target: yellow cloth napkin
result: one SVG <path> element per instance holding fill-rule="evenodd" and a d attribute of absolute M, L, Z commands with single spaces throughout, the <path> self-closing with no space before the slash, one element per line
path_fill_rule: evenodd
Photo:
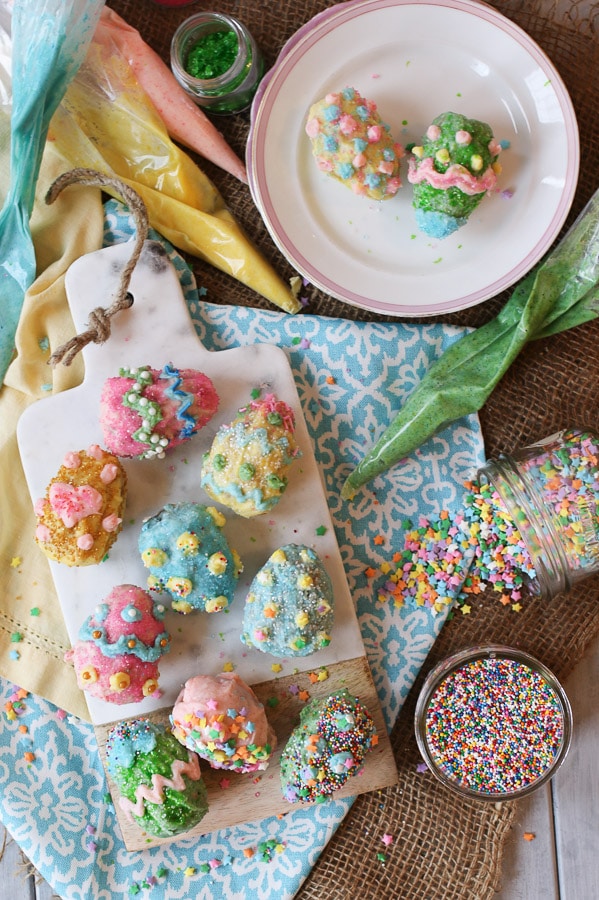
<path fill-rule="evenodd" d="M 47 365 L 51 347 L 56 348 L 75 333 L 64 290 L 64 276 L 71 263 L 84 254 L 97 250 L 102 246 L 103 214 L 100 189 L 77 186 L 66 189 L 50 207 L 45 205 L 44 196 L 49 186 L 65 169 L 64 161 L 51 144 L 47 144 L 41 166 L 31 227 L 36 254 L 38 277 L 27 292 L 15 340 L 17 355 L 9 367 L 0 395 L 0 563 L 3 585 L 0 607 L 0 674 L 18 685 L 47 699 L 71 713 L 90 720 L 83 694 L 77 686 L 73 668 L 63 661 L 63 654 L 71 646 L 47 560 L 34 542 L 35 518 L 32 502 L 21 465 L 15 428 L 22 412 L 33 402 L 48 395 L 74 387 L 83 380 L 83 363 L 78 357 L 68 369 L 61 365 L 53 369 Z M 0 159 L 0 166 L 5 172 L 8 164 L 4 147 Z"/>

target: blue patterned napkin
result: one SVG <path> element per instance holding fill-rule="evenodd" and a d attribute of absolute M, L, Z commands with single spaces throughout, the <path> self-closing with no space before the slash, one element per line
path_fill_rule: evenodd
<path fill-rule="evenodd" d="M 435 519 L 442 509 L 457 513 L 462 509 L 463 483 L 484 460 L 484 449 L 477 416 L 461 420 L 421 447 L 407 462 L 378 478 L 349 505 L 338 496 L 343 480 L 430 365 L 464 330 L 442 325 L 358 323 L 303 314 L 297 316 L 205 303 L 184 260 L 157 234 L 150 235 L 164 244 L 177 270 L 198 336 L 207 349 L 218 350 L 260 342 L 277 344 L 286 351 L 295 378 L 308 430 L 312 437 L 372 672 L 388 727 L 392 727 L 403 702 L 447 616 L 448 606 L 435 614 L 408 601 L 401 609 L 376 598 L 385 578 L 381 569 L 402 546 L 407 524 Z M 56 893 L 69 900 L 126 897 L 188 898 L 285 900 L 294 896 L 314 862 L 351 807 L 353 799 L 333 800 L 310 809 L 294 809 L 283 818 L 274 817 L 135 853 L 125 850 L 107 788 L 93 728 L 32 694 L 21 697 L 15 686 L 0 678 L 4 714 L 0 731 L 0 812 L 3 823 Z M 106 244 L 130 238 L 135 224 L 120 204 L 111 200 L 106 205 Z"/>

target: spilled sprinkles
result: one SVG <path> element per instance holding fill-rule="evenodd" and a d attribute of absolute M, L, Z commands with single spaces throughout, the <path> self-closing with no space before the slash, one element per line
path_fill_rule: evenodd
<path fill-rule="evenodd" d="M 435 521 L 422 517 L 415 522 L 403 521 L 403 545 L 376 569 L 372 565 L 364 571 L 368 579 L 384 575 L 376 587 L 377 602 L 400 608 L 407 604 L 428 609 L 435 616 L 448 607 L 458 607 L 465 616 L 471 612 L 469 600 L 490 587 L 501 603 L 518 613 L 522 608 L 521 599 L 540 593 L 539 579 L 529 547 L 534 528 L 521 509 L 512 516 L 496 489 L 488 482 L 467 481 L 462 511 L 454 515 L 443 509 Z M 539 445 L 539 451 L 523 464 L 545 508 L 553 518 L 571 571 L 591 570 L 599 565 L 599 442 L 590 434 L 571 430 L 563 433 L 560 447 Z M 373 544 L 380 545 L 384 542 L 377 534 Z"/>

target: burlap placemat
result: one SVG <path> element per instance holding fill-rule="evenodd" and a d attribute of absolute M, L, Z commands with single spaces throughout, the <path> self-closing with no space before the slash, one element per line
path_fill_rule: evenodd
<path fill-rule="evenodd" d="M 299 894 L 302 899 L 352 900 L 356 897 L 405 900 L 482 900 L 493 895 L 500 882 L 502 846 L 514 816 L 516 803 L 491 805 L 464 801 L 436 784 L 430 775 L 417 773 L 418 754 L 412 724 L 416 696 L 427 670 L 439 659 L 462 647 L 483 643 L 507 643 L 537 655 L 563 679 L 570 673 L 599 627 L 599 578 L 592 578 L 568 595 L 549 601 L 531 600 L 518 615 L 488 594 L 480 598 L 469 617 L 455 617 L 444 628 L 404 708 L 392 736 L 399 772 L 399 784 L 387 790 L 359 797 L 348 816 L 326 848 Z M 599 421 L 599 325 L 597 321 L 528 347 L 506 375 L 480 414 L 488 455 L 516 448 L 571 424 L 596 428 Z M 581 141 L 581 167 L 579 184 L 567 227 L 596 189 L 599 166 L 599 81 L 599 3 L 579 0 L 504 0 L 490 4 L 523 28 L 554 62 L 569 91 L 578 117 Z M 247 24 L 265 54 L 267 65 L 272 65 L 284 42 L 311 16 L 335 4 L 315 0 L 270 2 L 220 0 L 211 7 L 236 16 Z M 209 163 L 200 164 L 222 192 L 235 215 L 284 280 L 295 274 L 272 242 L 247 188 Z M 147 42 L 168 62 L 170 39 L 178 23 L 196 9 L 207 8 L 205 3 L 172 10 L 145 0 L 114 0 L 109 5 L 140 31 Z M 221 273 L 190 259 L 199 283 L 207 288 L 209 301 L 268 307 L 267 302 Z M 382 317 L 346 305 L 310 287 L 308 312 L 354 319 L 385 321 Z M 508 295 L 503 294 L 484 304 L 443 319 L 452 323 L 479 326 L 494 316 Z M 249 126 L 249 113 L 217 121 L 231 146 L 243 157 Z M 375 835 L 391 831 L 396 840 L 384 866 L 376 859 Z"/>

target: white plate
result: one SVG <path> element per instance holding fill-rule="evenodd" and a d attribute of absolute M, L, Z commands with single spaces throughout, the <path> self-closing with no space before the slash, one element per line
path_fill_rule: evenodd
<path fill-rule="evenodd" d="M 336 5 L 310 21 L 291 38 L 262 83 L 254 101 L 247 156 L 250 191 L 276 244 L 295 268 L 320 290 L 358 307 L 396 316 L 417 316 L 454 311 L 477 304 L 512 285 L 534 265 L 554 241 L 570 209 L 577 181 L 579 164 L 578 128 L 571 102 L 559 74 L 540 48 L 515 24 L 487 6 L 468 0 L 363 0 Z M 358 196 L 317 169 L 304 128 L 309 105 L 349 84 L 375 103 L 399 143 L 418 142 L 433 117 L 448 109 L 490 123 L 498 140 L 510 141 L 500 157 L 503 169 L 496 192 L 484 199 L 465 227 L 442 241 L 430 239 L 416 229 L 405 163 L 402 168 L 403 186 L 394 198 L 378 203 Z"/>

